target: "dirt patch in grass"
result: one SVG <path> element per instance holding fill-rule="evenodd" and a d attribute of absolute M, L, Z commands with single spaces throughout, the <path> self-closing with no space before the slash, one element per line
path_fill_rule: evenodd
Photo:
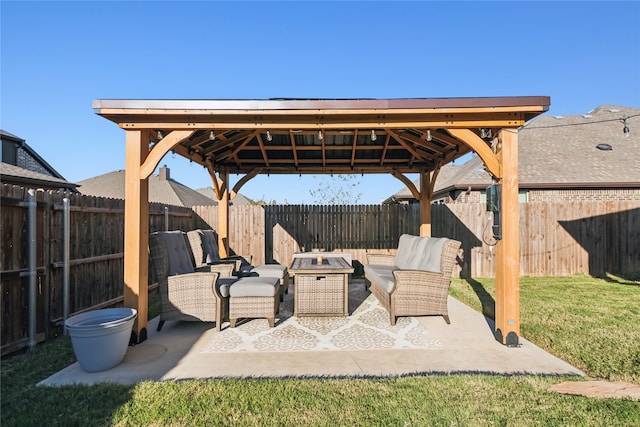
<path fill-rule="evenodd" d="M 549 390 L 564 394 L 575 395 L 599 398 L 629 398 L 635 400 L 640 401 L 640 386 L 632 383 L 620 381 L 611 382 L 605 381 L 567 381 L 551 386 Z"/>

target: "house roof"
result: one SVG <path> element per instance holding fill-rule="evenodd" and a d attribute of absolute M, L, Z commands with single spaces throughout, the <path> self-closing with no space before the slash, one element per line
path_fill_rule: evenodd
<path fill-rule="evenodd" d="M 149 178 L 149 201 L 168 205 L 190 207 L 194 206 L 217 205 L 216 201 L 168 177 L 168 168 L 164 172 L 161 168 L 161 173 L 157 175 L 151 175 Z M 120 199 L 125 199 L 125 170 L 119 170 L 77 182 L 80 186 L 79 191 L 84 194 L 101 197 Z"/>
<path fill-rule="evenodd" d="M 640 108 L 606 105 L 602 105 L 586 114 L 559 117 L 549 116 L 541 116 L 522 127 L 519 132 L 519 180 L 520 188 L 640 188 Z M 478 156 L 474 156 L 463 165 L 446 165 L 440 171 L 435 184 L 434 195 L 455 189 L 476 189 L 483 188 L 492 182 L 490 175 L 486 172 L 482 161 Z M 411 192 L 405 187 L 386 200 L 413 199 Z M 626 118 L 626 125 L 630 128 L 629 137 L 624 136 L 622 118 Z M 595 147 L 599 144 L 610 144 L 613 148 L 606 152 Z M 419 179 L 414 184 L 419 185 Z"/>
<path fill-rule="evenodd" d="M 15 141 L 13 142 L 23 143 L 26 141 L 25 140 L 2 129 L 0 129 L 0 135 L 3 139 L 7 139 Z"/>
<path fill-rule="evenodd" d="M 0 129 L 0 138 L 4 141 L 10 141 L 16 144 L 20 150 L 25 152 L 38 163 L 48 174 L 40 174 L 42 175 L 46 175 L 54 177 L 67 183 L 69 188 L 73 188 L 74 184 L 70 183 L 43 158 L 31 147 L 27 144 L 25 140 L 2 129 Z M 15 165 L 21 167 L 23 165 Z M 51 181 L 55 183 L 59 181 Z"/>
<path fill-rule="evenodd" d="M 522 143 L 519 153 L 521 157 L 519 178 L 522 187 L 558 186 L 569 187 L 640 187 L 640 108 L 603 105 L 586 114 L 558 117 L 548 116 L 540 117 L 527 125 L 520 132 Z M 622 117 L 630 117 L 625 121 L 630 129 L 629 136 L 624 138 Z M 604 143 L 612 145 L 612 151 L 601 151 L 596 146 Z"/>
<path fill-rule="evenodd" d="M 7 163 L 1 161 L 0 166 L 0 180 L 3 184 L 18 185 L 31 188 L 41 188 L 53 190 L 63 189 L 68 190 L 75 190 L 77 184 L 71 183 L 61 178 L 37 172 Z"/>

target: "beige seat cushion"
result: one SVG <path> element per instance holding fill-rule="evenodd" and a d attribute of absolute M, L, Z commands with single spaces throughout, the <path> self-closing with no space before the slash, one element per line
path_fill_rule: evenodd
<path fill-rule="evenodd" d="M 231 298 L 246 297 L 261 297 L 259 296 L 271 297 L 277 295 L 279 287 L 279 279 L 276 277 L 246 277 L 238 280 L 231 285 L 229 289 L 229 294 Z"/>

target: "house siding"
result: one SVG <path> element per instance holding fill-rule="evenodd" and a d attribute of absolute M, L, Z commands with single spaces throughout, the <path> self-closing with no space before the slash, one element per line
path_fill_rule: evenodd
<path fill-rule="evenodd" d="M 631 188 L 627 189 L 564 189 L 550 190 L 546 189 L 530 190 L 520 190 L 521 198 L 520 202 L 554 202 L 593 201 L 640 201 L 640 188 Z M 465 191 L 460 190 L 453 191 L 448 194 L 434 197 L 432 203 L 452 204 L 485 202 L 483 195 L 484 191 Z"/>
<path fill-rule="evenodd" d="M 528 193 L 528 200 L 531 202 L 544 202 L 559 201 L 557 202 L 570 201 L 640 201 L 640 189 L 633 188 L 631 189 L 576 189 L 554 190 L 530 190 Z"/>
<path fill-rule="evenodd" d="M 50 176 L 54 176 L 49 169 L 43 166 L 39 160 L 32 156 L 25 150 L 19 148 L 17 151 L 16 160 L 16 166 L 35 172 Z"/>
<path fill-rule="evenodd" d="M 481 202 L 481 191 L 472 191 L 456 190 L 448 193 L 449 194 L 443 195 L 435 196 L 432 201 L 434 203 L 455 204 L 462 203 L 476 203 Z"/>

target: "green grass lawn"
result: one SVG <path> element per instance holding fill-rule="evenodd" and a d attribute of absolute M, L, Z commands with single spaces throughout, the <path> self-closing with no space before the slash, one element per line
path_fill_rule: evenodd
<path fill-rule="evenodd" d="M 36 383 L 73 362 L 75 358 L 68 337 L 61 337 L 22 353 L 3 358 L 1 368 L 1 426 L 46 425 L 184 426 L 199 425 L 287 426 L 292 425 L 345 425 L 416 426 L 539 425 L 622 426 L 640 425 L 640 403 L 625 399 L 598 399 L 557 394 L 549 391 L 549 386 L 563 381 L 581 379 L 534 376 L 445 375 L 376 379 L 295 379 L 205 380 L 155 383 L 146 382 L 131 386 L 108 384 L 54 388 L 35 387 Z M 640 282 L 615 278 L 606 280 L 578 276 L 566 278 L 521 278 L 521 315 L 523 336 L 586 372 L 590 377 L 640 382 L 640 334 L 638 324 L 640 305 Z M 470 305 L 489 314 L 493 309 L 494 281 L 486 279 L 472 281 L 454 280 L 451 294 Z"/>
<path fill-rule="evenodd" d="M 611 277 L 607 280 L 583 276 L 568 277 L 521 277 L 520 282 L 521 316 L 521 333 L 523 337 L 585 372 L 592 377 L 609 380 L 623 380 L 640 383 L 640 281 Z M 491 279 L 454 280 L 450 290 L 451 295 L 493 318 L 494 310 L 495 281 Z"/>

